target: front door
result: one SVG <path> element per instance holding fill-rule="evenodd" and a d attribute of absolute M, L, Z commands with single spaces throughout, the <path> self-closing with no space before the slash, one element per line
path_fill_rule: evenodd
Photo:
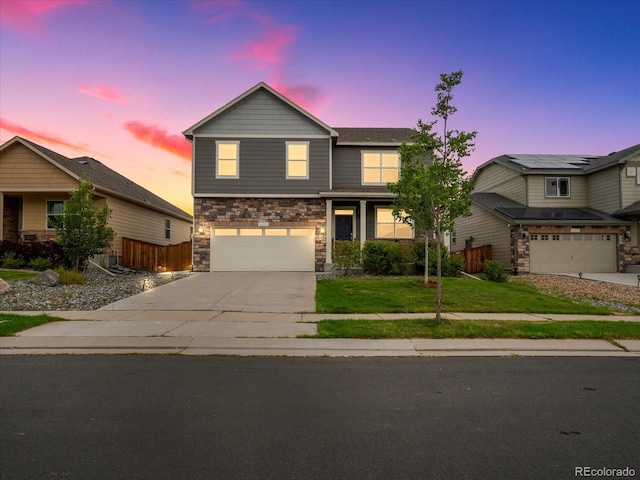
<path fill-rule="evenodd" d="M 335 215 L 335 240 L 353 240 L 353 215 Z"/>

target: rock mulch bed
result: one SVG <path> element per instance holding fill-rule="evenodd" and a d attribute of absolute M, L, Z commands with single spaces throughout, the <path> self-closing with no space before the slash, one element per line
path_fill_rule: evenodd
<path fill-rule="evenodd" d="M 615 284 L 593 280 L 557 275 L 534 274 L 511 277 L 510 281 L 526 283 L 534 286 L 543 292 L 564 295 L 575 299 L 586 300 L 593 304 L 611 307 L 621 311 L 633 314 L 640 314 L 640 288 L 632 286 Z"/>
<path fill-rule="evenodd" d="M 33 284 L 27 280 L 10 282 L 10 290 L 0 296 L 0 311 L 49 311 L 72 310 L 95 310 L 121 299 L 137 294 L 149 289 L 188 276 L 190 272 L 157 273 L 140 272 L 113 277 L 96 269 L 89 269 L 86 274 L 87 282 L 83 285 L 59 285 L 52 287 Z"/>

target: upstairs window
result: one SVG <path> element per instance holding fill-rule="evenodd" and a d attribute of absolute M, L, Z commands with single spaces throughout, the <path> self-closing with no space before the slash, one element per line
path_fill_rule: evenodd
<path fill-rule="evenodd" d="M 216 179 L 239 179 L 239 142 L 223 141 L 216 141 Z"/>
<path fill-rule="evenodd" d="M 286 142 L 286 179 L 309 179 L 309 142 Z"/>
<path fill-rule="evenodd" d="M 64 201 L 47 201 L 46 212 L 46 229 L 54 229 L 57 223 L 63 214 Z"/>
<path fill-rule="evenodd" d="M 165 239 L 170 239 L 171 237 L 171 223 L 170 219 L 165 219 Z"/>
<path fill-rule="evenodd" d="M 400 164 L 398 152 L 374 152 L 362 151 L 362 185 L 385 185 L 390 182 L 397 182 L 399 177 L 399 166 Z"/>
<path fill-rule="evenodd" d="M 395 239 L 413 239 L 413 229 L 411 225 L 405 223 L 393 216 L 392 209 L 384 207 L 379 207 L 375 209 L 376 215 L 376 230 L 375 234 L 376 238 Z"/>
<path fill-rule="evenodd" d="M 567 177 L 545 177 L 545 197 L 570 197 L 570 179 Z"/>

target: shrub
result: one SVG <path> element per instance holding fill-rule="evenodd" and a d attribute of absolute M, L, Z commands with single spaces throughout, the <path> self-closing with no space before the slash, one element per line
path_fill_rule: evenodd
<path fill-rule="evenodd" d="M 485 260 L 483 263 L 483 271 L 488 280 L 495 282 L 507 282 L 507 277 L 505 273 L 504 266 L 499 261 L 493 260 Z"/>
<path fill-rule="evenodd" d="M 10 253 L 14 253 L 16 257 L 20 257 L 24 260 L 26 264 L 39 257 L 48 259 L 52 267 L 63 266 L 71 266 L 65 257 L 61 246 L 56 241 L 32 242 L 18 242 L 6 241 L 0 241 L 0 258 L 4 258 Z"/>
<path fill-rule="evenodd" d="M 48 258 L 39 257 L 32 259 L 28 264 L 29 268 L 30 268 L 37 271 L 44 271 L 50 268 L 51 268 L 51 263 Z"/>
<path fill-rule="evenodd" d="M 361 243 L 347 240 L 340 240 L 335 242 L 334 247 L 333 260 L 337 268 L 346 270 L 346 274 L 349 275 L 352 268 L 360 266 L 361 262 L 361 251 L 360 244 Z"/>
<path fill-rule="evenodd" d="M 443 277 L 452 277 L 457 276 L 460 272 L 464 270 L 464 259 L 458 256 L 450 254 L 449 250 L 445 245 L 441 245 L 441 265 Z M 430 241 L 428 254 L 429 258 L 429 275 L 435 276 L 437 273 L 437 249 L 435 241 Z M 415 242 L 415 251 L 416 263 L 419 267 L 422 273 L 424 273 L 425 261 L 424 242 Z"/>
<path fill-rule="evenodd" d="M 19 269 L 24 268 L 25 264 L 25 260 L 21 257 L 16 255 L 14 252 L 9 252 L 5 257 L 2 263 L 2 267 L 8 269 Z"/>
<path fill-rule="evenodd" d="M 387 241 L 366 241 L 362 253 L 362 265 L 365 273 L 376 275 L 397 275 L 401 273 L 402 256 L 400 246 L 397 242 Z"/>
<path fill-rule="evenodd" d="M 84 276 L 79 271 L 71 270 L 67 270 L 61 267 L 55 269 L 56 273 L 60 276 L 59 280 L 59 284 L 63 285 L 76 284 L 85 284 L 86 280 Z"/>

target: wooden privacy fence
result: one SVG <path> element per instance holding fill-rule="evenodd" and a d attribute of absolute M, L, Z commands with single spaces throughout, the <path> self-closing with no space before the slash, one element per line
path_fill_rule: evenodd
<path fill-rule="evenodd" d="M 486 260 L 491 260 L 491 245 L 485 245 L 464 250 L 455 253 L 465 259 L 465 272 L 470 274 L 482 272 L 482 263 Z"/>
<path fill-rule="evenodd" d="M 190 270 L 192 261 L 192 244 L 190 241 L 179 244 L 164 246 L 131 239 L 127 238 L 123 238 L 123 246 L 122 263 L 125 267 L 138 270 L 153 271 L 177 271 Z"/>

